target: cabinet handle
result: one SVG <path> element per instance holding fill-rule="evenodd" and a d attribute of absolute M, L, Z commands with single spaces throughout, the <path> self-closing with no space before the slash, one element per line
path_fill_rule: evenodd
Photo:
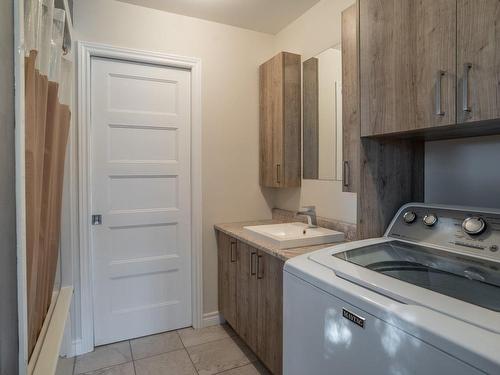
<path fill-rule="evenodd" d="M 237 243 L 235 242 L 231 242 L 231 251 L 230 255 L 231 259 L 231 262 L 235 263 L 237 259 L 236 252 L 236 247 Z"/>
<path fill-rule="evenodd" d="M 263 273 L 261 269 L 261 260 L 262 256 L 260 255 L 258 255 L 257 258 L 257 279 L 262 279 L 263 277 Z"/>
<path fill-rule="evenodd" d="M 472 64 L 470 63 L 465 63 L 464 65 L 463 80 L 463 111 L 466 112 L 471 112 L 472 110 L 469 104 L 469 73 L 472 68 Z"/>
<path fill-rule="evenodd" d="M 276 164 L 276 180 L 279 185 L 281 182 L 281 166 L 280 164 Z"/>
<path fill-rule="evenodd" d="M 436 115 L 439 116 L 443 116 L 446 114 L 445 113 L 442 109 L 442 78 L 445 76 L 446 72 L 442 70 L 441 70 L 437 72 L 436 88 L 435 97 L 435 101 Z"/>
<path fill-rule="evenodd" d="M 349 185 L 349 165 L 349 161 L 344 161 L 343 164 L 343 185 L 344 187 L 348 187 Z"/>
<path fill-rule="evenodd" d="M 255 262 L 254 259 L 257 254 L 256 252 L 252 252 L 251 254 L 250 261 L 250 271 L 252 276 L 257 274 L 254 266 Z"/>

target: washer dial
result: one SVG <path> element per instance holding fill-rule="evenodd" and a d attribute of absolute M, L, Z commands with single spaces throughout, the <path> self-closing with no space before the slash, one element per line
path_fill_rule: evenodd
<path fill-rule="evenodd" d="M 412 211 L 408 211 L 403 214 L 403 219 L 405 223 L 409 224 L 413 223 L 416 220 L 417 216 L 415 212 Z"/>
<path fill-rule="evenodd" d="M 462 224 L 462 228 L 464 232 L 470 235 L 478 235 L 482 233 L 483 233 L 486 228 L 486 223 L 482 218 L 475 216 L 471 217 L 469 217 L 464 220 Z"/>
<path fill-rule="evenodd" d="M 424 216 L 423 221 L 424 225 L 430 227 L 434 226 L 437 222 L 438 221 L 438 217 L 434 214 L 433 213 L 429 213 Z"/>

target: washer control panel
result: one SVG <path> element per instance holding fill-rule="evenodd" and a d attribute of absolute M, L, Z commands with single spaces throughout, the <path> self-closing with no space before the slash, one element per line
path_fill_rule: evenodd
<path fill-rule="evenodd" d="M 452 207 L 421 204 L 411 204 L 403 207 L 398 213 L 385 234 L 389 237 L 417 242 L 424 242 L 450 248 L 457 251 L 491 258 L 500 262 L 500 210 L 474 211 L 468 208 Z"/>

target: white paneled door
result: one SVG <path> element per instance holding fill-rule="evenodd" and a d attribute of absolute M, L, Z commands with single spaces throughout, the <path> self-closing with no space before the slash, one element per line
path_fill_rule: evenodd
<path fill-rule="evenodd" d="M 91 145 L 92 173 L 92 221 L 94 320 L 95 346 L 184 327 L 191 325 L 191 260 L 190 115 L 191 111 L 190 72 L 182 69 L 94 57 L 91 66 Z"/>

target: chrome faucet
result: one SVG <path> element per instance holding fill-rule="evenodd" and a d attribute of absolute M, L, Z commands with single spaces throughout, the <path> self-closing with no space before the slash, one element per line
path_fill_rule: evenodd
<path fill-rule="evenodd" d="M 297 216 L 302 215 L 307 217 L 307 220 L 308 228 L 316 228 L 317 226 L 317 221 L 315 209 L 315 206 L 305 206 L 300 208 L 296 214 Z"/>

